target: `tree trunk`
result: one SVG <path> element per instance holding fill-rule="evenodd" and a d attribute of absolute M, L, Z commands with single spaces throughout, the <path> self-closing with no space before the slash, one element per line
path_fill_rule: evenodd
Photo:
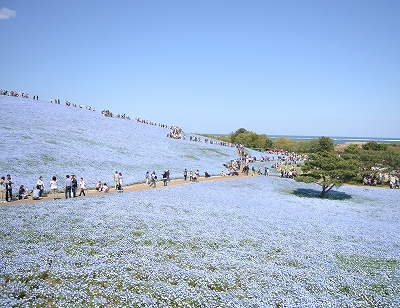
<path fill-rule="evenodd" d="M 327 186 L 326 185 L 322 185 L 322 191 L 320 196 L 322 197 L 320 198 L 325 198 L 327 193 L 326 190 Z"/>
<path fill-rule="evenodd" d="M 328 193 L 335 185 L 334 184 L 328 185 L 324 185 L 323 183 L 322 187 L 321 198 L 325 198 Z"/>

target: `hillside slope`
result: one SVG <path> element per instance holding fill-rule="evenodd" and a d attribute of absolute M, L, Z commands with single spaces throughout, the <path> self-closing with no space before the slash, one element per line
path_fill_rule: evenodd
<path fill-rule="evenodd" d="M 11 174 L 16 188 L 22 183 L 30 190 L 41 174 L 44 178 L 47 188 L 52 176 L 56 175 L 58 179 L 63 180 L 66 174 L 73 174 L 86 179 L 88 185 L 92 188 L 97 181 L 111 182 L 115 171 L 122 172 L 124 179 L 124 185 L 144 181 L 146 171 L 156 171 L 159 176 L 166 169 L 170 170 L 172 178 L 181 177 L 183 169 L 194 170 L 199 169 L 202 174 L 206 171 L 212 174 L 219 174 L 222 169 L 222 164 L 237 157 L 236 148 L 186 140 L 177 140 L 165 137 L 171 130 L 130 120 L 105 117 L 98 111 L 94 111 L 29 99 L 0 96 L 0 131 L 3 159 L 0 160 L 0 175 Z"/>

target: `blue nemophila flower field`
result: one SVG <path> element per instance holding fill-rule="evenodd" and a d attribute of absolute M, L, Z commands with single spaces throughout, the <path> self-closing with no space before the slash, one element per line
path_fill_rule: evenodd
<path fill-rule="evenodd" d="M 36 204 L 1 207 L 1 250 L 0 301 L 3 306 L 22 305 L 85 306 L 122 306 L 127 305 L 213 307 L 243 306 L 322 307 L 332 306 L 365 307 L 396 307 L 400 305 L 399 238 L 398 191 L 370 188 L 344 187 L 340 190 L 352 197 L 345 200 L 325 200 L 295 196 L 290 192 L 308 185 L 274 177 L 257 177 L 246 179 L 192 184 L 131 193 L 45 202 Z"/>
<path fill-rule="evenodd" d="M 101 307 L 145 306 L 151 307 L 400 307 L 400 271 L 399 190 L 343 186 L 326 199 L 312 197 L 319 187 L 287 179 L 260 176 L 224 181 L 192 183 L 184 186 L 164 187 L 145 191 L 43 202 L 26 205 L 21 204 L 0 207 L 0 306 Z M 164 141 L 164 130 L 137 123 L 133 127 L 143 129 L 139 140 L 149 145 L 140 145 L 144 157 L 151 157 L 151 163 L 164 169 L 165 154 L 154 155 L 145 151 L 158 143 L 168 148 L 174 146 L 174 157 L 196 157 L 191 160 L 214 166 L 217 173 L 220 164 L 236 156 L 220 155 L 231 149 L 180 140 Z M 86 153 L 88 160 L 101 164 L 108 152 L 102 147 L 110 141 L 104 141 L 94 149 L 69 151 L 62 138 L 57 138 L 57 147 L 48 153 L 55 157 L 53 163 L 44 165 L 64 173 L 70 166 L 63 166 L 59 157 L 68 158 L 63 153 Z M 7 151 L 25 167 L 14 171 L 23 182 L 29 180 L 28 167 L 30 153 L 48 152 L 36 144 L 31 147 L 21 144 L 20 151 Z M 116 119 L 105 119 L 89 114 L 85 123 L 95 131 L 94 116 L 106 127 L 107 120 L 122 126 L 135 124 Z M 170 158 L 170 165 L 180 174 L 182 160 Z M 109 159 L 111 174 L 123 166 L 114 167 L 114 158 Z M 96 168 L 84 170 L 95 177 Z M 124 140 L 120 140 L 120 147 L 128 151 Z M 54 105 L 54 114 L 65 107 Z M 145 134 L 152 136 L 152 141 L 146 141 Z M 2 130 L 11 136 L 3 123 Z M 82 169 L 84 164 L 80 162 L 75 165 Z M 134 171 L 131 180 L 136 181 Z"/>
<path fill-rule="evenodd" d="M 115 171 L 123 173 L 123 185 L 144 182 L 146 171 L 156 171 L 159 176 L 166 169 L 170 170 L 171 178 L 181 178 L 184 167 L 194 171 L 198 169 L 203 176 L 205 171 L 211 174 L 218 174 L 224 169 L 222 164 L 237 158 L 236 148 L 186 140 L 177 140 L 165 137 L 171 130 L 157 126 L 140 123 L 134 120 L 126 120 L 101 116 L 101 111 L 92 112 L 85 109 L 22 98 L 17 98 L 0 95 L 0 104 L 2 111 L 0 115 L 0 128 L 2 144 L 2 158 L 0 162 L 0 174 L 11 174 L 17 188 L 22 184 L 28 189 L 33 189 L 40 175 L 44 177 L 45 189 L 49 191 L 49 184 L 54 174 L 62 185 L 66 174 L 75 174 L 78 178 L 83 177 L 89 187 L 94 187 L 98 181 L 112 183 Z M 142 116 L 132 114 L 133 119 Z M 178 125 L 179 123 L 166 123 L 170 125 Z"/>

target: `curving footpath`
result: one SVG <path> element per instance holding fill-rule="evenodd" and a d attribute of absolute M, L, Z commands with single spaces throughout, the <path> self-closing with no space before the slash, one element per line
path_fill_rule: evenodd
<path fill-rule="evenodd" d="M 218 175 L 216 176 L 212 176 L 208 178 L 200 177 L 198 182 L 193 182 L 188 179 L 186 181 L 183 179 L 171 179 L 166 187 L 171 186 L 175 186 L 189 184 L 196 184 L 200 182 L 215 181 L 227 180 L 252 177 L 251 175 L 246 175 L 240 172 L 238 176 L 222 176 Z M 149 187 L 149 185 L 145 183 L 141 183 L 130 185 L 124 186 L 124 193 L 140 191 L 145 190 L 160 189 L 165 188 L 162 180 L 158 180 L 156 188 Z M 49 195 L 37 200 L 33 200 L 31 196 L 28 199 L 16 200 L 10 202 L 0 204 L 6 207 L 6 205 L 27 204 L 41 202 L 50 201 L 54 200 L 53 199 L 50 192 Z M 76 197 L 77 198 L 84 198 L 96 196 L 105 194 L 104 192 L 100 192 L 94 189 L 85 189 L 86 196 Z M 112 186 L 107 194 L 112 194 L 119 193 Z M 60 199 L 65 199 L 65 194 L 60 192 L 59 195 Z M 253 176 L 258 176 L 257 174 Z"/>

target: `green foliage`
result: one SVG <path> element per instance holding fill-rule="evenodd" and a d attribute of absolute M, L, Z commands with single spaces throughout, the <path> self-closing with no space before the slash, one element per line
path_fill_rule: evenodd
<path fill-rule="evenodd" d="M 386 144 L 378 143 L 374 141 L 373 141 L 366 143 L 362 145 L 362 149 L 365 150 L 382 151 L 386 151 L 388 149 L 388 145 Z"/>
<path fill-rule="evenodd" d="M 350 145 L 345 148 L 344 152 L 341 156 L 344 158 L 351 158 L 360 161 L 362 169 L 364 170 L 363 173 L 368 174 L 374 174 L 378 170 L 384 170 L 387 172 L 400 172 L 400 148 L 396 146 L 389 146 L 386 144 L 379 144 L 375 142 L 370 142 L 365 144 L 360 148 L 356 145 Z"/>
<path fill-rule="evenodd" d="M 273 142 L 273 147 L 285 150 L 285 151 L 294 152 L 298 149 L 297 148 L 296 142 L 288 138 L 284 137 L 282 137 L 275 139 Z"/>
<path fill-rule="evenodd" d="M 329 191 L 334 187 L 338 187 L 345 183 L 355 180 L 359 178 L 360 166 L 359 161 L 352 159 L 346 159 L 328 151 L 320 151 L 317 153 L 311 154 L 309 160 L 305 162 L 304 166 L 302 168 L 303 173 L 299 176 L 295 178 L 298 181 L 309 183 L 318 183 L 322 188 L 321 197 L 324 198 Z"/>
<path fill-rule="evenodd" d="M 272 144 L 272 140 L 268 138 L 264 133 L 260 135 L 254 132 L 248 131 L 244 128 L 240 128 L 235 132 L 230 134 L 230 142 L 238 144 L 241 144 L 248 148 L 261 148 L 263 149 L 271 146 Z"/>
<path fill-rule="evenodd" d="M 263 138 L 265 143 L 264 144 L 264 148 L 271 148 L 273 144 L 273 142 L 267 135 L 263 134 L 259 135 Z"/>
<path fill-rule="evenodd" d="M 334 144 L 332 140 L 328 137 L 321 136 L 323 137 L 318 138 L 317 141 L 315 152 L 334 152 Z"/>
<path fill-rule="evenodd" d="M 359 154 L 361 150 L 359 146 L 356 144 L 352 144 L 348 146 L 344 149 L 344 152 L 347 154 L 351 154 L 355 155 Z"/>
<path fill-rule="evenodd" d="M 231 142 L 236 143 L 236 139 L 239 134 L 247 133 L 248 132 L 247 130 L 243 128 L 239 128 L 236 132 L 231 132 L 230 135 Z"/>
<path fill-rule="evenodd" d="M 294 152 L 299 153 L 311 153 L 311 141 L 309 142 L 302 140 L 301 140 L 297 142 L 297 150 Z"/>

